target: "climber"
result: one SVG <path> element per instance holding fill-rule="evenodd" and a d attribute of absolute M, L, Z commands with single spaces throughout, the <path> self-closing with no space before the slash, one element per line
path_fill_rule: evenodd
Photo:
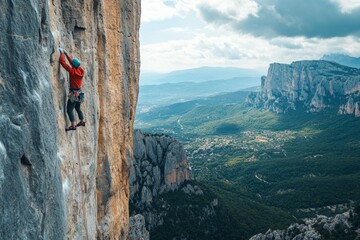
<path fill-rule="evenodd" d="M 70 84 L 69 97 L 67 103 L 67 113 L 71 122 L 71 126 L 65 129 L 66 131 L 75 130 L 80 126 L 85 126 L 84 116 L 81 108 L 81 104 L 84 100 L 84 94 L 81 89 L 83 77 L 84 77 L 84 70 L 80 66 L 80 61 L 76 58 L 71 58 L 68 54 L 66 50 L 62 48 L 59 48 L 60 56 L 59 61 L 62 66 L 69 72 L 70 80 Z M 79 118 L 80 122 L 75 126 L 75 118 L 73 112 L 74 108 L 75 108 Z M 71 65 L 71 66 L 67 64 L 65 60 L 64 56 L 65 54 L 67 58 Z"/>

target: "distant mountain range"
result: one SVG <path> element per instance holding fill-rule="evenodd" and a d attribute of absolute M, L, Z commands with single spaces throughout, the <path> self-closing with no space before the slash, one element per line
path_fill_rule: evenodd
<path fill-rule="evenodd" d="M 137 118 L 137 123 L 142 122 L 150 122 L 154 121 L 159 120 L 163 122 L 175 116 L 179 117 L 185 115 L 198 107 L 202 106 L 209 107 L 215 107 L 222 108 L 226 106 L 238 104 L 244 102 L 245 98 L 250 94 L 251 89 L 247 90 L 239 91 L 236 92 L 226 93 L 204 98 L 200 98 L 193 100 L 184 102 L 180 102 L 165 106 L 161 106 L 151 109 L 151 110 L 138 113 Z M 198 115 L 201 116 L 200 111 L 198 111 Z M 206 118 L 206 114 L 201 118 Z"/>
<path fill-rule="evenodd" d="M 142 111 L 144 107 L 162 106 L 172 104 L 172 103 L 188 101 L 194 99 L 200 98 L 227 92 L 232 92 L 253 87 L 260 86 L 260 77 L 238 77 L 240 78 L 225 79 L 202 82 L 190 82 L 170 83 L 166 83 L 158 85 L 144 85 L 140 86 L 140 91 L 138 103 L 138 111 Z"/>
<path fill-rule="evenodd" d="M 347 66 L 351 67 L 360 68 L 360 57 L 353 57 L 348 55 L 342 54 L 326 54 L 320 59 L 334 62 Z"/>
<path fill-rule="evenodd" d="M 196 82 L 194 83 L 223 79 L 228 79 L 242 77 L 259 77 L 265 73 L 260 70 L 252 69 L 247 69 L 231 67 L 202 67 L 198 68 L 180 70 L 167 73 L 157 73 L 141 72 L 140 77 L 140 85 L 148 85 L 168 83 L 191 82 Z"/>

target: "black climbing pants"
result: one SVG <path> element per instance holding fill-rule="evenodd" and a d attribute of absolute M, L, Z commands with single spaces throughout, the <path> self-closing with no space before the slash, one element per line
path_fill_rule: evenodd
<path fill-rule="evenodd" d="M 67 113 L 71 122 L 74 122 L 75 120 L 75 119 L 73 111 L 75 107 L 76 113 L 77 111 L 78 116 L 81 121 L 84 120 L 83 112 L 81 110 L 81 103 L 79 102 L 72 102 L 69 100 L 68 99 L 67 106 Z"/>

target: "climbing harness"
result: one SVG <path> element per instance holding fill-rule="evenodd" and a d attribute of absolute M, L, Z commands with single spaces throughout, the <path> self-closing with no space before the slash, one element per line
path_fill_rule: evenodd
<path fill-rule="evenodd" d="M 69 99 L 72 103 L 76 102 L 80 102 L 80 103 L 84 102 L 84 94 L 81 89 L 70 89 L 69 94 Z"/>

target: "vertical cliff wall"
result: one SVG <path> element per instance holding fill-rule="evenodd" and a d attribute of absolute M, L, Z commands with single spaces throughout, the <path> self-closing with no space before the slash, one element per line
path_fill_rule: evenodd
<path fill-rule="evenodd" d="M 249 96 L 247 100 L 250 103 L 258 107 L 265 108 L 278 112 L 286 112 L 290 110 L 297 110 L 301 109 L 313 112 L 318 112 L 327 109 L 337 109 L 340 114 L 353 114 L 360 117 L 360 69 L 348 67 L 333 62 L 323 61 L 313 61 L 297 61 L 289 65 L 276 63 L 270 65 L 267 76 L 262 78 L 261 85 L 261 92 Z"/>
<path fill-rule="evenodd" d="M 131 201 L 139 205 L 147 205 L 152 203 L 152 199 L 163 193 L 172 190 L 177 190 L 183 182 L 192 178 L 191 170 L 182 144 L 170 137 L 165 135 L 157 135 L 144 133 L 137 129 L 134 133 L 134 158 L 130 170 L 130 179 Z"/>
<path fill-rule="evenodd" d="M 0 129 L 0 234 L 3 239 L 125 239 L 128 231 L 128 214 L 129 187 L 128 178 L 129 162 L 132 157 L 132 129 L 138 90 L 139 60 L 139 46 L 138 33 L 140 21 L 140 0 L 97 0 L 81 1 L 59 0 L 8 1 L 2 0 L 0 4 L 2 11 L 0 18 Z M 59 67 L 57 47 L 65 47 L 72 57 L 79 58 L 85 71 L 83 86 L 85 94 L 85 102 L 82 107 L 85 114 L 86 127 L 66 134 L 64 130 L 69 123 L 66 114 L 67 93 L 69 86 L 67 73 Z"/>
<path fill-rule="evenodd" d="M 182 144 L 169 136 L 149 134 L 136 130 L 134 133 L 134 156 L 130 171 L 130 201 L 132 208 L 132 214 L 140 213 L 145 216 L 146 226 L 150 230 L 163 224 L 164 218 L 170 210 L 168 209 L 159 208 L 160 205 L 168 205 L 165 200 L 161 200 L 161 194 L 171 191 L 178 190 L 185 181 L 191 180 L 192 176 L 191 169 L 189 164 Z M 196 185 L 195 190 L 202 191 Z M 183 187 L 182 190 L 187 190 L 187 187 Z M 137 239 L 135 236 L 129 239 Z"/>

